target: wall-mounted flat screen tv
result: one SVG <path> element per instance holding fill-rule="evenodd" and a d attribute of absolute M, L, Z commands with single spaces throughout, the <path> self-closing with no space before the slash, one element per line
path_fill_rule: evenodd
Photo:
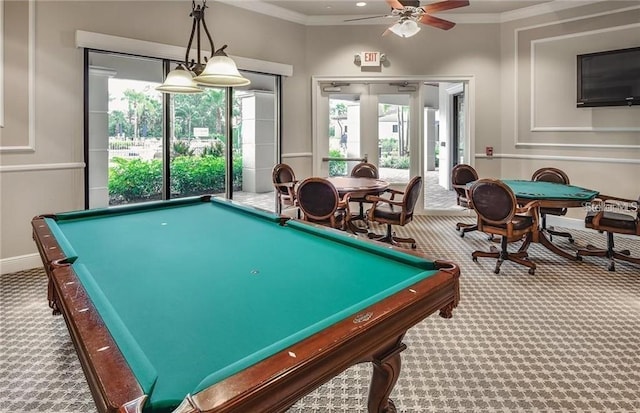
<path fill-rule="evenodd" d="M 640 47 L 577 55 L 577 107 L 640 105 Z"/>

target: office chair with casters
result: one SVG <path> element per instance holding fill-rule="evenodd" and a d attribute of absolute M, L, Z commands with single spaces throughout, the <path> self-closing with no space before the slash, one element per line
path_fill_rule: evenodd
<path fill-rule="evenodd" d="M 471 210 L 472 208 L 468 195 L 468 190 L 467 183 L 478 180 L 478 175 L 476 171 L 472 166 L 465 164 L 459 164 L 454 166 L 451 173 L 452 186 L 456 193 L 456 201 L 458 205 Z M 478 224 L 469 224 L 460 222 L 456 224 L 456 228 L 459 232 L 461 237 L 464 237 L 466 232 L 476 231 L 478 228 Z"/>
<path fill-rule="evenodd" d="M 487 233 L 501 236 L 501 250 L 491 246 L 489 252 L 483 251 L 473 251 L 472 256 L 473 261 L 477 262 L 478 257 L 498 258 L 494 273 L 499 274 L 502 263 L 507 260 L 529 267 L 529 274 L 533 275 L 537 266 L 529 260 L 527 250 L 538 224 L 538 201 L 533 201 L 522 207 L 518 207 L 514 193 L 506 184 L 499 180 L 491 179 L 480 179 L 471 186 L 469 193 L 471 203 L 478 216 L 478 230 Z M 516 253 L 508 253 L 508 242 L 521 240 L 525 236 L 523 243 Z"/>
<path fill-rule="evenodd" d="M 615 263 L 614 259 L 617 259 L 640 265 L 640 257 L 636 258 L 630 256 L 630 250 L 615 250 L 613 234 L 624 234 L 640 236 L 640 197 L 635 201 L 627 199 L 601 195 L 596 200 L 592 201 L 592 207 L 585 219 L 585 227 L 607 233 L 607 249 L 599 249 L 592 245 L 587 245 L 586 249 L 579 249 L 577 253 L 577 257 L 588 256 L 596 256 L 609 258 L 609 262 L 608 271 L 615 271 Z"/>
<path fill-rule="evenodd" d="M 415 239 L 398 237 L 392 231 L 392 225 L 398 225 L 403 226 L 412 221 L 414 209 L 417 201 L 420 197 L 420 192 L 422 185 L 422 176 L 415 176 L 407 185 L 404 191 L 388 190 L 392 195 L 390 199 L 370 195 L 366 197 L 367 201 L 372 202 L 372 206 L 367 212 L 369 221 L 387 225 L 386 234 L 382 235 L 371 233 L 368 234 L 369 238 L 394 245 L 401 243 L 411 243 L 411 248 L 416 249 L 416 243 Z M 396 195 L 402 196 L 402 200 L 395 200 Z"/>
<path fill-rule="evenodd" d="M 378 168 L 374 165 L 370 163 L 366 162 L 361 162 L 353 167 L 350 175 L 353 177 L 369 178 L 378 179 L 379 177 Z M 366 225 L 366 217 L 364 211 L 364 204 L 370 202 L 366 201 L 366 197 L 352 197 L 349 202 L 354 202 L 359 204 L 359 213 L 356 219 L 364 220 Z"/>
<path fill-rule="evenodd" d="M 574 239 L 570 233 L 566 232 L 555 231 L 552 227 L 547 228 L 546 221 L 546 215 L 564 216 L 567 212 L 567 208 L 556 208 L 540 207 L 539 211 L 541 218 L 541 230 L 549 234 L 549 239 L 552 240 L 554 235 L 568 238 L 569 243 L 574 243 Z M 535 171 L 531 179 L 533 181 L 540 181 L 551 182 L 569 185 L 570 183 L 569 179 L 565 172 L 559 169 L 550 167 L 544 167 L 546 168 L 541 168 Z"/>
<path fill-rule="evenodd" d="M 326 179 L 317 177 L 305 178 L 297 187 L 296 194 L 297 203 L 302 212 L 302 220 L 338 229 L 347 230 L 349 222 L 351 216 L 349 208 L 350 194 L 347 192 L 341 200 L 334 185 Z"/>
<path fill-rule="evenodd" d="M 278 205 L 278 213 L 281 213 L 282 209 L 294 207 L 297 209 L 297 217 L 300 218 L 300 212 L 297 206 L 295 190 L 295 187 L 298 182 L 295 177 L 293 169 L 288 164 L 280 163 L 275 165 L 272 171 L 272 180 L 277 197 Z"/>

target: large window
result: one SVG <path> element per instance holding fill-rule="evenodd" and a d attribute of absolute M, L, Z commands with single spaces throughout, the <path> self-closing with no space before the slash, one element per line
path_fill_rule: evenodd
<path fill-rule="evenodd" d="M 279 158 L 279 127 L 277 119 L 279 77 L 275 76 L 243 72 L 253 83 L 245 88 L 207 88 L 204 93 L 187 95 L 163 95 L 155 90 L 164 78 L 164 67 L 169 61 L 88 50 L 86 56 L 86 95 L 85 156 L 87 164 L 86 185 L 86 206 L 92 208 L 206 194 L 225 196 L 271 210 L 275 207 L 270 171 Z"/>

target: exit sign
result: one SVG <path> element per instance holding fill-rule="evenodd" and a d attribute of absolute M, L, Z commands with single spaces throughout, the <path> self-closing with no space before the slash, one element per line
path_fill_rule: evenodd
<path fill-rule="evenodd" d="M 366 52 L 361 52 L 360 55 L 360 60 L 361 66 L 380 66 L 381 62 L 381 53 L 376 51 L 368 51 Z"/>

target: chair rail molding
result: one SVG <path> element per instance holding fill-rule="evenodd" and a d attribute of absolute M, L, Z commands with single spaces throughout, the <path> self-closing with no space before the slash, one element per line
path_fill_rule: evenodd
<path fill-rule="evenodd" d="M 49 171 L 58 170 L 81 169 L 85 168 L 86 166 L 84 162 L 68 162 L 64 163 L 58 163 L 36 164 L 5 165 L 0 165 L 0 173 L 25 172 L 32 172 Z"/>
<path fill-rule="evenodd" d="M 28 93 L 28 145 L 0 146 L 0 153 L 10 153 L 35 152 L 36 147 L 35 138 L 35 37 L 35 27 L 36 9 L 35 11 L 36 0 L 28 0 L 28 37 L 27 41 L 28 47 Z M 0 30 L 0 62 L 0 126 L 4 127 L 5 123 L 4 112 L 4 45 L 3 47 L 4 39 L 3 30 Z M 3 22 L 2 27 L 4 30 L 4 0 L 0 0 L 0 22 Z M 0 136 L 3 130 L 0 127 Z"/>
<path fill-rule="evenodd" d="M 583 162 L 596 162 L 601 163 L 624 164 L 636 164 L 640 165 L 640 159 L 626 158 L 589 157 L 554 155 L 534 155 L 499 153 L 491 155 L 487 155 L 484 153 L 475 153 L 475 159 L 491 159 L 495 158 L 510 159 L 546 160 L 572 161 Z M 561 146 L 561 143 L 556 145 Z"/>
<path fill-rule="evenodd" d="M 282 153 L 280 157 L 284 159 L 289 158 L 310 158 L 314 155 L 310 152 L 301 152 L 299 153 Z"/>

